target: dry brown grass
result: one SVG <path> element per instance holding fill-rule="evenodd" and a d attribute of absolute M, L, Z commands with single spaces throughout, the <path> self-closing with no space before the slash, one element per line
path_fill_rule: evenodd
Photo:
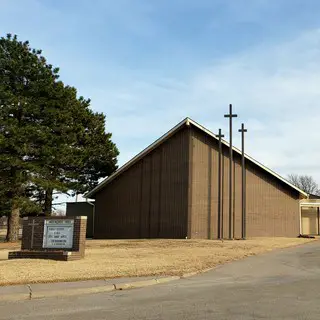
<path fill-rule="evenodd" d="M 12 243 L 4 242 L 5 239 L 4 238 L 2 242 L 0 242 L 0 250 L 5 250 L 7 249 L 12 250 L 16 250 L 20 249 L 21 245 L 21 243 L 19 242 Z"/>
<path fill-rule="evenodd" d="M 313 240 L 297 238 L 257 238 L 244 241 L 233 241 L 187 240 L 91 240 L 87 242 L 85 259 L 79 261 L 61 262 L 46 260 L 0 260 L 0 285 L 12 284 L 69 281 L 123 277 L 130 277 L 152 275 L 180 275 L 190 272 L 199 271 L 248 256 L 276 249 L 303 244 Z M 5 250 L 0 250 L 0 253 L 5 254 Z"/>

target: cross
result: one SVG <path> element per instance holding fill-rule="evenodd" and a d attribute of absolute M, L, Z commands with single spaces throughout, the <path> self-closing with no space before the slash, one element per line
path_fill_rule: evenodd
<path fill-rule="evenodd" d="M 245 239 L 246 237 L 246 175 L 245 162 L 244 143 L 244 138 L 246 131 L 247 133 L 247 128 L 246 130 L 243 122 L 241 125 L 241 129 L 237 130 L 241 133 L 242 139 L 242 238 Z"/>
<path fill-rule="evenodd" d="M 27 225 L 32 226 L 31 239 L 31 249 L 33 249 L 34 235 L 34 227 L 40 224 L 36 223 L 35 222 L 34 218 L 32 221 L 33 222 Z"/>
<path fill-rule="evenodd" d="M 222 195 L 221 188 L 221 168 L 222 158 L 221 160 L 222 152 L 222 147 L 221 138 L 225 137 L 224 136 L 221 129 L 219 129 L 219 133 L 215 136 L 219 139 L 219 150 L 218 169 L 218 239 L 222 239 L 223 237 L 223 218 L 221 208 L 221 193 Z"/>
<path fill-rule="evenodd" d="M 232 119 L 238 116 L 236 115 L 238 114 L 233 114 L 232 111 L 232 104 L 230 104 L 229 107 L 229 114 L 225 114 L 224 116 L 225 118 L 229 118 L 229 130 L 230 138 L 229 136 L 230 141 L 229 146 L 230 151 L 229 162 L 229 239 L 233 239 L 234 237 L 234 223 L 233 226 L 233 233 L 232 230 L 232 189 L 233 191 L 232 184 L 232 172 L 233 160 L 232 131 Z"/>
<path fill-rule="evenodd" d="M 217 139 L 218 137 L 220 141 L 222 137 L 223 139 L 224 135 L 222 134 L 222 130 L 220 129 L 219 128 L 219 133 L 216 135 Z"/>
<path fill-rule="evenodd" d="M 242 133 L 243 133 L 243 137 L 244 135 L 244 133 L 247 132 L 247 128 L 246 130 L 243 122 L 241 125 L 241 129 L 237 130 Z"/>
<path fill-rule="evenodd" d="M 233 118 L 239 116 L 237 114 L 233 114 L 232 111 L 232 104 L 229 104 L 229 114 L 225 114 L 224 117 L 227 118 Z"/>

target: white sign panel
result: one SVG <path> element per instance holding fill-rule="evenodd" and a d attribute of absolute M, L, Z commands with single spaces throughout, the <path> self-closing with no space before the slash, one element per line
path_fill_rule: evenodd
<path fill-rule="evenodd" d="M 44 225 L 43 248 L 58 248 L 56 249 L 72 248 L 73 244 L 74 222 L 74 220 L 67 219 L 63 220 L 57 220 L 45 220 Z"/>

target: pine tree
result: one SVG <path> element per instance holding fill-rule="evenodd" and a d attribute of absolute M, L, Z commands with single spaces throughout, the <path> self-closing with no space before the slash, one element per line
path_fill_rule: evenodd
<path fill-rule="evenodd" d="M 10 206 L 9 216 L 9 231 L 7 237 L 7 241 L 16 241 L 18 236 L 19 218 L 22 214 L 36 214 L 43 213 L 50 216 L 52 210 L 53 200 L 55 193 L 82 193 L 88 191 L 98 183 L 99 179 L 109 175 L 116 170 L 118 151 L 115 145 L 111 140 L 111 134 L 105 131 L 105 116 L 100 113 L 94 113 L 90 108 L 90 101 L 76 95 L 78 90 L 59 81 L 58 68 L 53 68 L 41 54 L 40 50 L 31 49 L 28 42 L 20 42 L 15 35 L 0 39 L 0 178 L 4 183 L 0 185 L 0 199 L 5 207 Z"/>
<path fill-rule="evenodd" d="M 78 138 L 78 146 L 74 149 L 76 162 L 72 164 L 76 167 L 71 166 L 67 168 L 67 177 L 70 178 L 69 183 L 69 188 L 78 194 L 83 194 L 95 187 L 98 183 L 100 179 L 110 175 L 117 169 L 117 157 L 119 153 L 116 145 L 111 141 L 112 134 L 105 131 L 105 116 L 101 113 L 93 113 L 90 109 L 86 109 L 85 116 L 82 120 L 82 129 Z M 89 101 L 81 100 L 82 104 L 89 105 Z"/>
<path fill-rule="evenodd" d="M 16 36 L 12 37 L 9 33 L 6 38 L 0 38 L 0 151 L 0 177 L 6 184 L 5 194 L 10 203 L 11 207 L 8 219 L 9 228 L 7 236 L 7 241 L 14 241 L 18 240 L 19 219 L 21 207 L 26 206 L 29 202 L 26 190 L 33 173 L 37 171 L 36 167 L 33 160 L 37 155 L 38 151 L 36 147 L 38 141 L 38 137 L 41 133 L 41 114 L 38 103 L 38 97 L 44 98 L 56 80 L 58 70 L 47 64 L 45 59 L 41 55 L 41 51 L 31 49 L 28 42 L 19 42 Z"/>
<path fill-rule="evenodd" d="M 105 115 L 98 113 L 94 113 L 90 108 L 90 100 L 85 100 L 83 97 L 77 98 L 77 92 L 75 88 L 63 85 L 60 81 L 51 93 L 52 97 L 48 99 L 45 111 L 43 117 L 44 133 L 43 131 L 44 141 L 40 144 L 39 163 L 40 171 L 32 180 L 37 187 L 39 196 L 43 197 L 42 204 L 44 214 L 50 215 L 52 211 L 53 199 L 54 193 L 83 193 L 91 189 L 98 183 L 99 179 L 109 175 L 116 170 L 118 151 L 115 145 L 111 140 L 111 134 L 105 132 Z M 43 190 L 42 194 L 39 190 Z"/>

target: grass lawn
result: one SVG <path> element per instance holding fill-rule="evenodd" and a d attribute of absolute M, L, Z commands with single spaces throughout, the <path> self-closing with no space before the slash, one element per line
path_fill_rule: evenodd
<path fill-rule="evenodd" d="M 19 245 L 12 245 L 8 248 L 6 243 L 0 243 L 0 285 L 82 280 L 153 275 L 181 275 L 185 273 L 204 270 L 228 262 L 275 249 L 293 246 L 306 243 L 315 240 L 296 238 L 256 238 L 243 241 L 190 240 L 88 240 L 86 247 L 86 258 L 78 261 L 62 262 L 47 260 L 33 260 L 29 259 L 19 260 L 3 260 L 9 250 L 19 249 Z"/>

